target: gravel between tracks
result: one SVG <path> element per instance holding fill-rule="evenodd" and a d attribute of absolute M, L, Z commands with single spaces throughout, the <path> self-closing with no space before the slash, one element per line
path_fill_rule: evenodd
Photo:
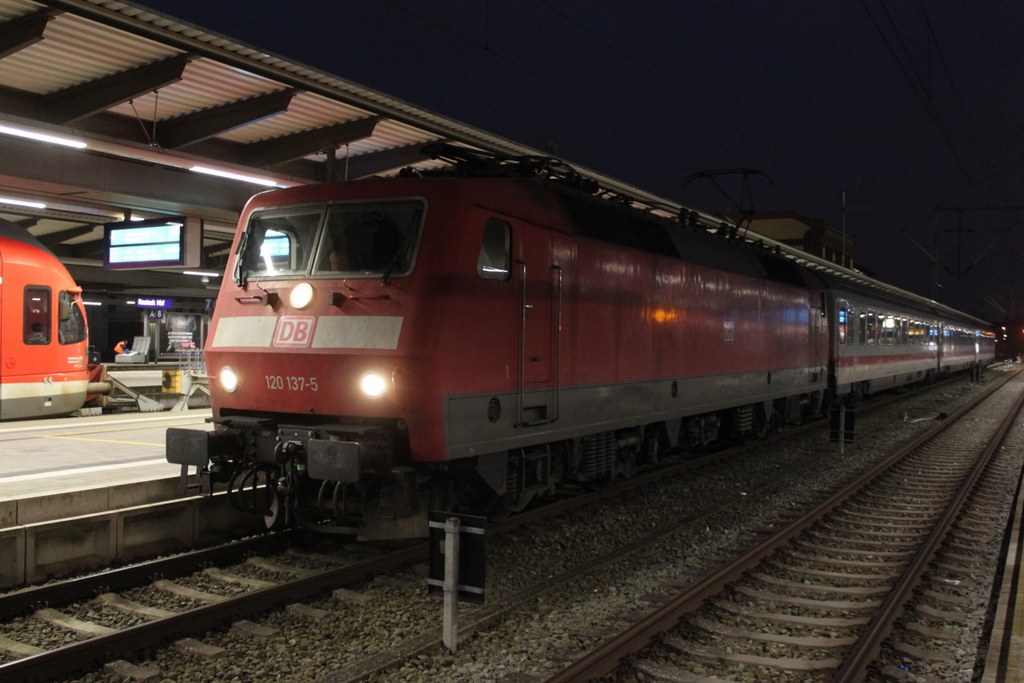
<path fill-rule="evenodd" d="M 954 411 L 987 384 L 1002 377 L 1002 372 L 987 372 L 981 386 L 961 380 L 888 407 L 858 421 L 858 439 L 841 457 L 822 427 L 780 444 L 763 445 L 750 453 L 553 519 L 533 524 L 488 540 L 488 605 L 499 603 L 521 590 L 609 552 L 675 520 L 683 520 L 717 504 L 727 503 L 697 528 L 688 525 L 669 538 L 570 581 L 513 612 L 497 624 L 460 644 L 457 654 L 434 650 L 372 680 L 379 681 L 497 681 L 553 674 L 573 655 L 584 652 L 663 600 L 745 544 L 756 533 L 782 523 L 836 485 L 866 468 L 933 424 L 923 419 Z M 260 623 L 281 629 L 270 641 L 249 639 L 226 630 L 207 633 L 203 641 L 229 649 L 229 657 L 205 661 L 169 648 L 145 654 L 138 663 L 158 669 L 170 680 L 184 682 L 311 681 L 391 647 L 401 640 L 441 627 L 441 602 L 427 597 L 424 578 L 412 570 L 394 575 L 408 580 L 403 586 L 370 581 L 352 588 L 375 596 L 372 603 L 356 606 L 323 598 L 310 604 L 332 612 L 336 618 L 313 623 L 280 609 L 260 619 Z M 122 681 L 119 677 L 98 672 L 62 680 L 92 683 Z M 475 608 L 461 607 L 462 623 L 471 620 Z M 621 680 L 642 680 L 628 672 Z"/>

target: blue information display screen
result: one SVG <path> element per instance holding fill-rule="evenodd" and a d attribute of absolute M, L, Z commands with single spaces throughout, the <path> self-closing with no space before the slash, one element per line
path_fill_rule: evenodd
<path fill-rule="evenodd" d="M 159 220 L 133 223 L 125 222 L 105 225 L 105 267 L 109 269 L 117 269 L 184 265 L 184 237 L 183 222 Z"/>

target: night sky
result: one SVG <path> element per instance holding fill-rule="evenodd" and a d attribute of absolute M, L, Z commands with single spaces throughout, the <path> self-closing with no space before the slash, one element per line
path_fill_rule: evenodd
<path fill-rule="evenodd" d="M 933 2 L 926 0 L 792 0 L 788 2 L 621 2 L 566 0 L 361 0 L 147 0 L 146 6 L 532 147 L 555 151 L 561 157 L 704 211 L 732 211 L 730 203 L 706 180 L 681 187 L 692 172 L 741 166 L 759 169 L 775 181 L 751 178 L 753 208 L 762 211 L 795 211 L 843 226 L 842 191 L 846 189 L 846 228 L 858 240 L 857 262 L 883 280 L 989 318 L 1024 314 L 1024 293 L 1018 285 L 1024 259 L 1024 210 L 963 211 L 963 246 L 958 267 L 955 212 L 935 208 L 1024 206 L 1024 46 L 1024 4 L 1010 0 Z M 933 284 L 931 257 L 938 237 L 939 285 Z M 722 180 L 738 201 L 739 181 Z"/>

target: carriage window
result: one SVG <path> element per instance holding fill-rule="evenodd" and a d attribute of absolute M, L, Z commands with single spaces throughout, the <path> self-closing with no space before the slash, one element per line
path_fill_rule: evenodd
<path fill-rule="evenodd" d="M 868 328 L 867 333 L 867 344 L 873 344 L 877 343 L 877 320 L 875 312 L 869 312 L 867 316 L 867 324 Z"/>
<path fill-rule="evenodd" d="M 81 306 L 70 293 L 62 290 L 59 294 L 58 339 L 60 344 L 70 344 L 86 341 L 87 331 L 85 320 L 81 310 Z"/>
<path fill-rule="evenodd" d="M 867 324 L 866 313 L 861 313 L 859 317 L 859 344 L 865 344 L 866 342 Z"/>
<path fill-rule="evenodd" d="M 880 316 L 882 324 L 882 329 L 883 343 L 887 345 L 891 345 L 895 342 L 897 331 L 897 322 L 895 318 L 891 316 Z"/>
<path fill-rule="evenodd" d="M 845 303 L 840 303 L 838 313 L 837 328 L 838 326 L 838 344 L 845 344 L 847 340 L 847 329 L 848 325 L 847 321 L 848 313 Z"/>
<path fill-rule="evenodd" d="M 323 213 L 323 207 L 301 207 L 256 212 L 252 215 L 239 247 L 240 251 L 237 273 L 246 278 L 255 278 L 302 274 L 306 272 L 314 245 L 316 231 Z"/>
<path fill-rule="evenodd" d="M 51 335 L 50 307 L 51 293 L 50 287 L 36 286 L 26 286 L 24 290 L 24 315 L 23 342 L 28 345 L 45 345 L 50 343 Z"/>
<path fill-rule="evenodd" d="M 505 221 L 494 218 L 489 218 L 486 224 L 477 264 L 478 275 L 483 279 L 498 280 L 508 280 L 510 275 L 510 259 L 511 225 Z"/>

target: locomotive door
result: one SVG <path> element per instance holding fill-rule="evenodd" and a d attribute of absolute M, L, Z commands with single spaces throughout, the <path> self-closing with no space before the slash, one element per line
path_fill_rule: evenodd
<path fill-rule="evenodd" d="M 527 426 L 547 423 L 557 419 L 557 382 L 552 383 L 552 374 L 557 374 L 554 331 L 557 308 L 555 301 L 556 290 L 560 288 L 561 271 L 552 265 L 552 244 L 550 231 L 527 225 L 519 225 L 514 229 L 517 287 L 519 298 L 518 423 Z"/>

